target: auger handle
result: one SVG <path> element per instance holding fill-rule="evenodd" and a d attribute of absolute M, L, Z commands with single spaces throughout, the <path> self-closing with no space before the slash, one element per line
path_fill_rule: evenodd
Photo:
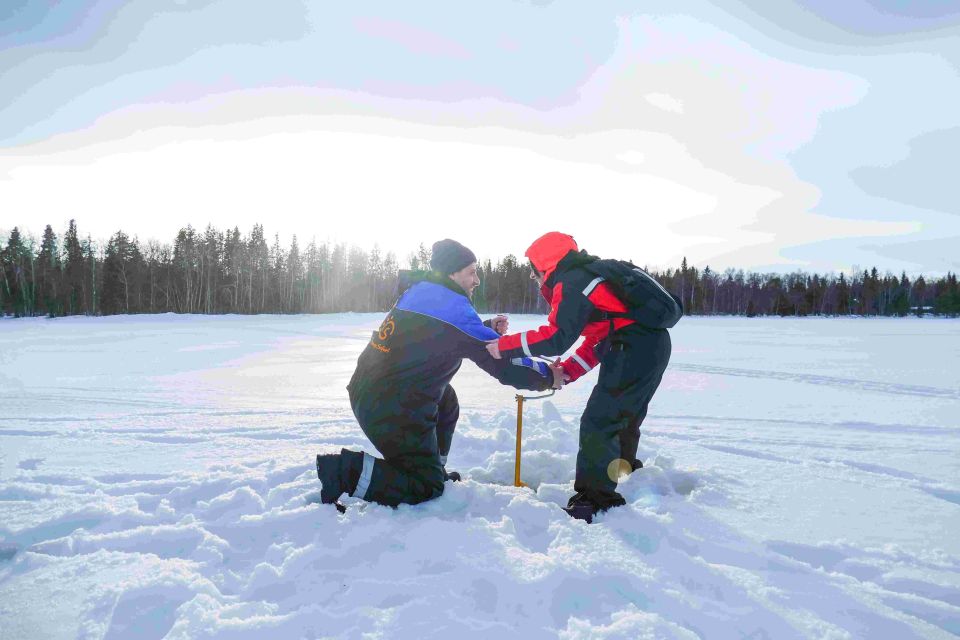
<path fill-rule="evenodd" d="M 517 406 L 517 418 L 516 441 L 514 487 L 528 486 L 521 481 L 521 453 L 522 431 L 522 424 L 523 406 L 524 400 L 535 400 L 549 397 L 554 395 L 556 391 L 554 388 L 550 393 L 536 396 L 524 396 L 520 394 L 516 394 Z"/>
<path fill-rule="evenodd" d="M 524 395 L 516 394 L 517 406 L 517 420 L 516 439 L 515 466 L 514 487 L 518 487 L 525 486 L 520 479 L 521 467 L 521 452 L 522 430 L 522 422 Z"/>

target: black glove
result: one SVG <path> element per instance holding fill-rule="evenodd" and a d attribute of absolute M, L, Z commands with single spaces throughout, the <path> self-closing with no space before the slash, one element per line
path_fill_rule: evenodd
<path fill-rule="evenodd" d="M 443 470 L 444 476 L 444 480 L 447 481 L 457 482 L 461 481 L 461 476 L 458 472 L 454 471 L 448 473 L 444 466 Z"/>

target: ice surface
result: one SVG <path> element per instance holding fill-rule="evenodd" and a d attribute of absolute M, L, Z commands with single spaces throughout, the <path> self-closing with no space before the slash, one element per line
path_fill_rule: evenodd
<path fill-rule="evenodd" d="M 396 509 L 352 503 L 344 516 L 319 503 L 314 454 L 369 446 L 353 419 L 344 387 L 379 314 L 339 314 L 326 316 L 165 316 L 0 320 L 0 639 L 63 638 L 320 638 L 324 637 L 505 638 L 945 638 L 960 634 L 960 348 L 960 324 L 947 320 L 685 318 L 673 332 L 674 356 L 644 427 L 640 453 L 646 466 L 619 485 L 628 505 L 599 516 L 593 526 L 571 520 L 558 508 L 571 495 L 579 416 L 597 375 L 593 373 L 549 399 L 525 404 L 522 477 L 531 488 L 513 488 L 516 391 L 499 385 L 467 361 L 454 381 L 463 408 L 448 465 L 466 476 L 433 502 Z M 534 327 L 540 318 L 513 316 L 512 330 Z"/>

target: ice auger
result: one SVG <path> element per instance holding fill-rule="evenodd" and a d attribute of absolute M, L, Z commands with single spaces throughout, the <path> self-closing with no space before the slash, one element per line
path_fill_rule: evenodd
<path fill-rule="evenodd" d="M 522 428 L 523 404 L 525 400 L 536 400 L 546 398 L 554 395 L 556 391 L 555 389 L 546 394 L 534 396 L 525 396 L 521 394 L 516 394 L 517 408 L 516 450 L 515 457 L 515 468 L 514 487 L 525 487 L 527 485 L 521 481 L 521 452 Z"/>

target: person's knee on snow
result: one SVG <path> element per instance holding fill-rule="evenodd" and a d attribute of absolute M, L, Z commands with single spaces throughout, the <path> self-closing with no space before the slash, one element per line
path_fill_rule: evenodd
<path fill-rule="evenodd" d="M 372 472 L 368 487 L 362 495 L 358 492 L 352 495 L 367 501 L 394 507 L 403 504 L 417 504 L 438 497 L 443 494 L 444 478 L 443 471 L 435 456 L 415 454 L 398 456 L 384 460 L 375 459 L 376 465 Z"/>
<path fill-rule="evenodd" d="M 442 468 L 439 474 L 432 473 L 429 478 L 422 483 L 422 493 L 409 502 L 409 504 L 416 504 L 440 497 L 444 491 L 444 480 Z"/>

